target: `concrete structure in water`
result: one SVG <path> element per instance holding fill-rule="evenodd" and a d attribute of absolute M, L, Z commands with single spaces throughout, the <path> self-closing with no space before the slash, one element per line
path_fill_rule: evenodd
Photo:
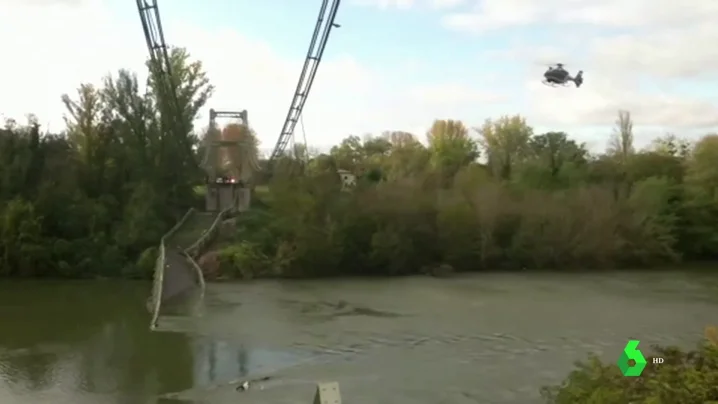
<path fill-rule="evenodd" d="M 338 382 L 321 382 L 317 383 L 317 387 L 314 399 L 312 404 L 341 404 L 342 401 Z"/>

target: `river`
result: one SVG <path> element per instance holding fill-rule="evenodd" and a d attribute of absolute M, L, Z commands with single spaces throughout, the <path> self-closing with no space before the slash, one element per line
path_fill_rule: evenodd
<path fill-rule="evenodd" d="M 642 350 L 659 343 L 692 347 L 701 337 L 705 325 L 718 324 L 718 275 L 669 271 L 656 273 L 608 273 L 600 275 L 534 274 L 491 274 L 442 279 L 420 278 L 283 282 L 263 281 L 241 284 L 210 284 L 194 318 L 168 317 L 159 319 L 161 332 L 148 331 L 149 315 L 143 306 L 150 286 L 144 283 L 111 281 L 78 282 L 0 281 L 0 404 L 165 403 L 311 403 L 315 381 L 339 381 L 344 402 L 408 404 L 469 403 L 523 404 L 540 403 L 538 387 L 561 381 L 577 361 L 592 351 L 613 362 L 629 339 L 640 339 Z M 271 375 L 270 381 L 253 383 L 248 392 L 235 391 L 236 381 Z"/>

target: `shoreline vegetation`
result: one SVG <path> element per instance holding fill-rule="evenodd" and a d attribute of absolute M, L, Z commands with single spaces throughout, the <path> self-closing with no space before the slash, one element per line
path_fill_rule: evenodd
<path fill-rule="evenodd" d="M 594 155 L 564 132 L 536 133 L 521 115 L 500 117 L 473 129 L 456 120 L 435 120 L 422 143 L 414 134 L 393 130 L 376 136 L 349 136 L 325 154 L 298 147 L 276 162 L 270 179 L 262 171 L 252 172 L 257 156 L 256 137 L 243 148 L 223 157 L 242 178 L 252 178 L 254 208 L 226 225 L 221 238 L 201 259 L 208 278 L 391 276 L 427 273 L 440 276 L 458 272 L 508 270 L 658 268 L 689 261 L 718 261 L 718 135 L 709 134 L 692 143 L 671 134 L 655 139 L 645 151 L 633 148 L 633 123 L 629 111 L 619 111 L 614 132 L 606 135 L 607 151 Z M 68 124 L 61 134 L 40 133 L 37 118 L 30 116 L 26 126 L 10 120 L 0 132 L 0 278 L 151 278 L 157 241 L 190 207 L 203 205 L 197 187 L 205 177 L 199 167 L 203 129 L 191 125 L 214 91 L 201 65 L 182 49 L 171 50 L 182 121 L 189 132 L 177 131 L 158 113 L 170 105 L 149 81 L 147 93 L 132 72 L 124 70 L 106 78 L 100 87 L 83 84 L 73 96 L 63 96 Z M 718 403 L 718 355 L 714 333 L 693 352 L 658 347 L 667 364 L 649 371 L 651 377 L 623 378 L 614 363 L 604 364 L 594 358 L 577 368 L 561 386 L 543 390 L 548 403 Z M 356 175 L 356 185 L 346 188 L 337 172 L 341 169 Z"/>
<path fill-rule="evenodd" d="M 248 160 L 268 165 L 258 157 L 256 135 L 247 127 L 248 146 L 217 156 L 217 166 L 228 166 L 253 187 L 253 209 L 226 224 L 221 238 L 202 259 L 208 278 L 363 276 L 434 274 L 495 270 L 601 270 L 621 268 L 653 268 L 718 259 L 718 135 L 708 134 L 693 143 L 671 134 L 655 139 L 646 150 L 635 150 L 631 113 L 619 110 L 614 131 L 606 136 L 608 149 L 596 155 L 564 132 L 538 133 L 519 115 L 487 120 L 474 129 L 457 120 L 435 120 L 421 143 L 416 135 L 395 130 L 372 136 L 348 136 L 327 153 L 315 153 L 299 145 L 273 164 L 271 177 Z M 205 177 L 198 164 L 204 151 L 200 140 L 206 130 L 191 125 L 215 90 L 200 64 L 183 49 L 173 49 L 170 58 L 180 80 L 177 91 L 187 133 L 175 131 L 160 115 L 167 101 L 157 95 L 151 80 L 146 93 L 134 74 L 124 69 L 106 78 L 101 86 L 81 85 L 74 96 L 63 95 L 67 126 L 61 134 L 41 133 L 35 116 L 25 126 L 9 120 L 0 135 L 0 277 L 53 277 L 76 278 L 109 277 L 150 278 L 156 241 L 190 206 L 202 207 L 202 195 L 196 189 Z M 337 172 L 342 169 L 356 176 L 355 186 L 345 187 Z"/>
<path fill-rule="evenodd" d="M 718 402 L 718 331 L 715 327 L 706 327 L 705 338 L 692 350 L 682 350 L 676 347 L 665 347 L 655 346 L 649 349 L 641 348 L 648 364 L 639 377 L 627 377 L 622 375 L 618 367 L 614 362 L 604 363 L 594 355 L 590 355 L 588 360 L 576 363 L 575 368 L 560 385 L 542 387 L 541 394 L 546 404 L 569 404 L 580 403 L 613 404 L 639 403 L 654 404 L 690 403 L 713 404 Z M 652 365 L 654 357 L 664 359 L 660 365 Z"/>

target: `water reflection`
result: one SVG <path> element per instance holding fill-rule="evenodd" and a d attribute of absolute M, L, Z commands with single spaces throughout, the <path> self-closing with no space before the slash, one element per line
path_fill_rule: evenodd
<path fill-rule="evenodd" d="M 208 340 L 202 340 L 196 343 L 194 352 L 197 359 L 194 365 L 194 371 L 195 383 L 198 385 L 208 386 L 221 383 L 228 383 L 238 378 L 242 378 L 247 375 L 248 357 L 247 350 L 243 347 L 236 348 L 224 342 Z"/>
<path fill-rule="evenodd" d="M 194 338 L 182 334 L 150 332 L 147 327 L 149 317 L 140 303 L 146 291 L 145 285 L 131 284 L 66 283 L 3 283 L 0 287 L 0 366 L 0 403 L 72 402 L 95 401 L 101 396 L 103 402 L 130 403 L 154 402 L 152 398 L 165 393 L 232 381 L 247 374 L 249 357 L 247 348 L 205 338 Z"/>
<path fill-rule="evenodd" d="M 385 402 L 394 404 L 475 403 L 534 403 L 539 385 L 558 382 L 570 369 L 572 362 L 592 351 L 613 357 L 629 337 L 641 339 L 646 346 L 655 343 L 692 346 L 701 335 L 705 324 L 716 324 L 716 279 L 679 273 L 653 274 L 648 283 L 644 274 L 567 277 L 503 275 L 444 280 L 417 278 L 381 281 L 265 282 L 237 285 L 214 285 L 208 290 L 203 316 L 191 321 L 170 315 L 160 319 L 161 329 L 189 329 L 190 333 L 150 332 L 144 304 L 150 285 L 130 282 L 0 282 L 0 404 L 61 404 L 236 403 L 239 397 L 230 382 L 272 374 L 264 389 L 241 395 L 242 403 L 290 402 L 300 397 L 311 400 L 315 381 L 329 378 L 341 382 L 342 394 L 356 402 Z"/>
<path fill-rule="evenodd" d="M 259 347 L 178 333 L 158 333 L 148 331 L 149 316 L 141 303 L 147 294 L 147 285 L 134 283 L 60 282 L 34 283 L 0 283 L 0 386 L 0 402 L 21 404 L 43 402 L 64 403 L 96 402 L 101 397 L 101 401 L 132 404 L 152 402 L 160 395 L 194 388 L 206 389 L 247 377 L 251 373 L 265 372 L 302 359 L 296 355 L 264 350 Z"/>
<path fill-rule="evenodd" d="M 307 363 L 317 356 L 313 353 L 285 350 L 274 350 L 252 345 L 247 343 L 234 344 L 224 341 L 207 338 L 203 338 L 194 340 L 194 387 L 207 388 L 253 378 L 297 365 Z"/>

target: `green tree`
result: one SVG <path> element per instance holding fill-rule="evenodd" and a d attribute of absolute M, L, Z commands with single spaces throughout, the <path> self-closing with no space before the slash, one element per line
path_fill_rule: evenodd
<path fill-rule="evenodd" d="M 495 176 L 502 179 L 510 179 L 513 171 L 517 164 L 523 161 L 527 154 L 529 140 L 533 134 L 533 130 L 526 122 L 525 118 L 517 115 L 515 116 L 504 116 L 496 120 L 488 120 L 477 130 L 480 134 L 482 138 L 482 145 L 488 160 L 488 164 Z"/>
<path fill-rule="evenodd" d="M 702 138 L 695 146 L 692 154 L 687 163 L 685 182 L 685 192 L 684 215 L 685 221 L 683 229 L 684 245 L 685 250 L 692 256 L 703 258 L 715 258 L 718 254 L 718 170 L 716 163 L 718 156 L 718 135 L 709 135 Z"/>
<path fill-rule="evenodd" d="M 403 178 L 420 176 L 424 174 L 428 167 L 431 156 L 430 151 L 419 142 L 414 135 L 407 132 L 385 132 L 384 137 L 388 139 L 391 146 L 389 155 L 385 160 L 385 169 L 387 173 L 387 177 L 392 180 L 397 180 Z"/>
<path fill-rule="evenodd" d="M 470 137 L 468 128 L 462 122 L 453 120 L 435 120 L 427 134 L 428 147 L 430 154 L 430 162 L 433 169 L 437 171 L 441 177 L 444 184 L 449 184 L 458 171 L 464 166 L 477 160 L 479 156 L 479 152 L 477 143 L 474 139 Z"/>
<path fill-rule="evenodd" d="M 0 135 L 0 233 L 0 249 L 3 258 L 1 273 L 7 276 L 115 276 L 120 275 L 145 276 L 132 268 L 136 257 L 159 238 L 188 207 L 196 204 L 192 189 L 200 177 L 196 156 L 192 150 L 194 139 L 190 125 L 169 127 L 168 120 L 162 121 L 161 109 L 166 115 L 171 101 L 167 91 L 156 89 L 145 94 L 132 73 L 120 69 L 117 75 L 106 77 L 102 87 L 82 83 L 74 96 L 64 95 L 62 101 L 66 108 L 66 131 L 63 135 L 41 134 L 35 118 L 25 127 L 9 121 Z M 191 61 L 185 50 L 175 49 L 172 53 L 180 111 L 185 111 L 180 121 L 190 124 L 212 91 L 199 63 Z"/>
<path fill-rule="evenodd" d="M 353 135 L 346 138 L 337 146 L 332 147 L 330 154 L 335 160 L 338 168 L 347 170 L 353 172 L 357 172 L 364 157 L 361 137 Z"/>
<path fill-rule="evenodd" d="M 687 158 L 691 150 L 691 143 L 685 139 L 680 139 L 675 134 L 669 133 L 653 140 L 651 146 L 650 150 L 656 153 L 673 157 L 678 157 L 682 159 Z"/>
<path fill-rule="evenodd" d="M 548 188 L 558 186 L 564 187 L 572 185 L 581 180 L 588 162 L 587 158 L 588 154 L 584 144 L 580 144 L 569 138 L 565 132 L 549 132 L 544 134 L 532 136 L 528 141 L 526 158 L 519 166 L 519 176 L 521 182 L 527 182 L 535 186 Z"/>

